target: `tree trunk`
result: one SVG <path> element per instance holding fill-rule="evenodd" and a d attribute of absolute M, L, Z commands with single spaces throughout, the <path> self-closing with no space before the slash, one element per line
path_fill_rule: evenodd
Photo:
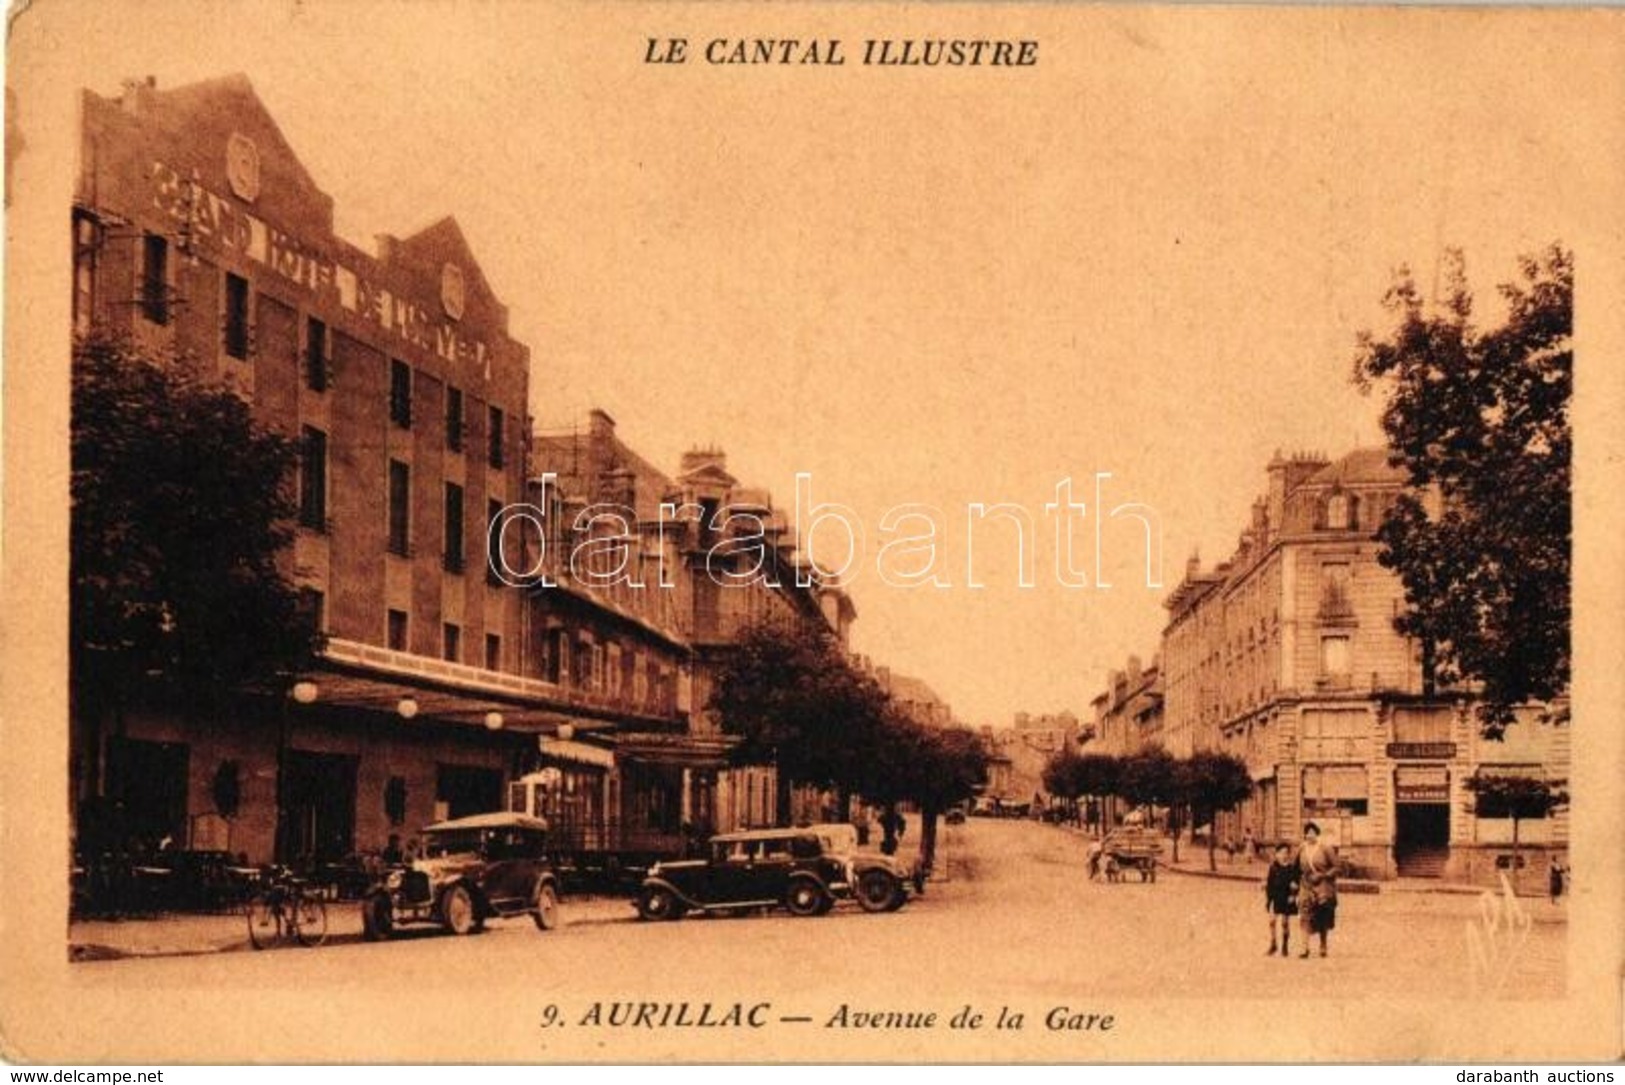
<path fill-rule="evenodd" d="M 881 850 L 884 854 L 891 855 L 895 854 L 898 844 L 898 836 L 896 830 L 898 816 L 895 803 L 889 802 L 883 806 L 881 821 L 883 836 L 881 844 Z"/>
<path fill-rule="evenodd" d="M 1520 848 L 1520 820 L 1515 810 L 1512 819 L 1513 836 L 1512 865 L 1512 885 L 1516 896 L 1521 881 Z"/>
<path fill-rule="evenodd" d="M 792 824 L 792 782 L 784 774 L 782 770 L 777 770 L 774 777 L 775 787 L 775 798 L 776 826 L 788 826 Z"/>
<path fill-rule="evenodd" d="M 936 856 L 938 817 L 938 811 L 935 804 L 922 804 L 921 809 L 920 845 L 919 860 L 921 872 L 928 878 L 933 870 Z"/>
<path fill-rule="evenodd" d="M 1209 819 L 1208 853 L 1210 868 L 1210 872 L 1216 872 L 1217 820 L 1217 812 L 1213 812 Z M 1192 820 L 1194 826 L 1194 816 Z"/>

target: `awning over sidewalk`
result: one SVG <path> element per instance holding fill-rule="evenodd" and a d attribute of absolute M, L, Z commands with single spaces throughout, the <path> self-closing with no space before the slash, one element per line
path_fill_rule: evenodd
<path fill-rule="evenodd" d="M 614 766 L 615 756 L 612 751 L 596 745 L 542 735 L 538 739 L 540 752 L 543 757 L 609 769 Z"/>

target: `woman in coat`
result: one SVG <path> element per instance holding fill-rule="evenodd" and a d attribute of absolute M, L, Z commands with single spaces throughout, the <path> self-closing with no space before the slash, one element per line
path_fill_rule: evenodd
<path fill-rule="evenodd" d="M 1305 825 L 1303 842 L 1299 849 L 1298 864 L 1300 879 L 1300 917 L 1305 943 L 1299 958 L 1308 958 L 1310 954 L 1310 936 L 1318 933 L 1320 957 L 1327 956 L 1328 933 L 1334 927 L 1337 901 L 1337 856 L 1334 847 L 1321 841 L 1318 825 L 1311 821 Z"/>

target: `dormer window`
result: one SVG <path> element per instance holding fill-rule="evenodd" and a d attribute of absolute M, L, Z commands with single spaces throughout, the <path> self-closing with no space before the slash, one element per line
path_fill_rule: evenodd
<path fill-rule="evenodd" d="M 1335 493 L 1328 499 L 1326 519 L 1328 529 L 1337 530 L 1345 529 L 1347 525 L 1348 510 L 1346 497 L 1340 493 Z"/>

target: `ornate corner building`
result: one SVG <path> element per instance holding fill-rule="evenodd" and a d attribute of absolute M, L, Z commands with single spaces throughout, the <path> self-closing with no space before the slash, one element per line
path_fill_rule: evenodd
<path fill-rule="evenodd" d="M 1156 742 L 1178 756 L 1203 748 L 1230 752 L 1247 761 L 1256 788 L 1240 811 L 1220 816 L 1217 832 L 1239 840 L 1248 828 L 1259 841 L 1295 840 L 1305 820 L 1315 820 L 1337 840 L 1344 856 L 1371 877 L 1443 877 L 1490 884 L 1517 865 L 1521 884 L 1531 888 L 1543 874 L 1546 856 L 1566 853 L 1568 821 L 1564 810 L 1519 825 L 1519 854 L 1513 855 L 1513 822 L 1500 811 L 1478 808 L 1465 782 L 1477 773 L 1566 778 L 1570 730 L 1547 720 L 1542 706 L 1528 705 L 1500 742 L 1478 733 L 1472 688 L 1425 689 L 1420 645 L 1393 629 L 1405 599 L 1398 577 L 1379 564 L 1376 531 L 1407 479 L 1383 449 L 1358 449 L 1334 461 L 1318 455 L 1276 456 L 1266 468 L 1267 484 L 1230 559 L 1206 571 L 1195 558 L 1165 602 L 1168 618 L 1157 659 L 1147 671 L 1134 664 L 1094 701 L 1098 730 L 1114 753 Z"/>

